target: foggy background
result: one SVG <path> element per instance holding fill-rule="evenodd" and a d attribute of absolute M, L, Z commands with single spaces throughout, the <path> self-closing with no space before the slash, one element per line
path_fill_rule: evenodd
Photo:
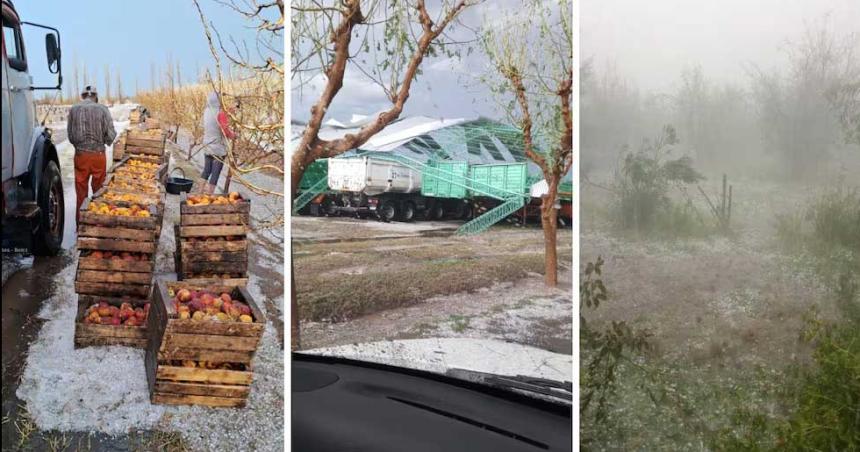
<path fill-rule="evenodd" d="M 581 2 L 581 50 L 583 59 L 581 105 L 582 167 L 584 174 L 612 169 L 625 146 L 635 152 L 643 139 L 658 135 L 662 126 L 670 123 L 678 132 L 677 152 L 693 157 L 695 167 L 706 174 L 727 171 L 736 176 L 751 175 L 779 178 L 818 177 L 837 171 L 860 153 L 856 138 L 846 137 L 846 131 L 858 127 L 840 123 L 840 108 L 853 102 L 856 113 L 860 75 L 860 2 L 853 0 L 828 0 L 701 1 L 671 0 L 652 2 L 611 0 Z"/>

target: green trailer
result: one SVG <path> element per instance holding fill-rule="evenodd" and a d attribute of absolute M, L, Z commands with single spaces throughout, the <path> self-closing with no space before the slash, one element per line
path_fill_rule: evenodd
<path fill-rule="evenodd" d="M 313 162 L 306 168 L 299 185 L 297 196 L 293 203 L 293 213 L 297 214 L 311 202 L 315 198 L 328 190 L 327 180 L 328 178 L 328 163 L 327 159 L 320 159 Z"/>
<path fill-rule="evenodd" d="M 421 194 L 425 196 L 440 198 L 463 199 L 467 198 L 467 193 L 469 166 L 467 162 L 461 161 L 432 161 L 422 170 L 422 177 Z"/>
<path fill-rule="evenodd" d="M 306 168 L 299 185 L 299 191 L 307 191 L 323 178 L 327 178 L 328 166 L 327 159 L 321 159 L 313 162 Z"/>
<path fill-rule="evenodd" d="M 527 165 L 524 161 L 515 163 L 471 165 L 469 169 L 469 177 L 471 184 L 470 197 L 483 197 L 490 196 L 499 199 L 506 199 L 516 195 L 524 195 L 528 193 L 529 187 L 527 173 Z"/>

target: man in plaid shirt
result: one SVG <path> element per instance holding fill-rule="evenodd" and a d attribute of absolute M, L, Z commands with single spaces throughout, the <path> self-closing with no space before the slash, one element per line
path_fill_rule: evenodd
<path fill-rule="evenodd" d="M 98 103 L 97 93 L 91 86 L 87 86 L 81 96 L 82 100 L 70 109 L 67 126 L 68 139 L 75 149 L 74 165 L 75 169 L 75 186 L 77 202 L 76 206 L 76 219 L 79 219 L 79 210 L 88 193 L 90 186 L 90 178 L 92 178 L 92 191 L 95 192 L 101 188 L 105 180 L 106 168 L 105 146 L 112 145 L 117 135 L 110 112 L 106 106 Z"/>

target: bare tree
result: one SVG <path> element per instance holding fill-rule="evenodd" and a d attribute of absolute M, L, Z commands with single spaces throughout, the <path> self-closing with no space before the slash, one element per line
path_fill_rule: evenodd
<path fill-rule="evenodd" d="M 268 190 L 253 184 L 245 175 L 261 171 L 268 171 L 283 176 L 284 134 L 284 73 L 282 48 L 284 23 L 284 5 L 282 0 L 277 0 L 259 3 L 255 0 L 242 0 L 217 1 L 218 4 L 233 11 L 252 23 L 257 35 L 252 47 L 231 37 L 222 37 L 215 26 L 207 20 L 198 0 L 194 0 L 215 65 L 214 73 L 206 72 L 206 78 L 212 90 L 217 93 L 220 103 L 237 129 L 239 138 L 227 148 L 226 165 L 228 169 L 228 183 L 233 180 L 258 194 L 277 196 L 284 196 L 283 192 Z M 225 108 L 237 101 L 241 102 L 241 109 Z M 229 104 L 225 97 L 229 97 L 233 100 Z M 281 218 L 273 221 L 273 225 L 279 222 Z"/>
<path fill-rule="evenodd" d="M 150 90 L 155 91 L 160 87 L 157 67 L 154 61 L 150 65 Z"/>
<path fill-rule="evenodd" d="M 828 99 L 835 110 L 843 129 L 846 143 L 855 145 L 860 147 L 860 73 L 857 80 L 852 81 L 848 80 L 839 86 L 832 87 L 828 90 L 827 95 Z"/>
<path fill-rule="evenodd" d="M 81 76 L 80 61 L 75 58 L 74 63 L 72 77 L 74 82 L 73 84 L 74 88 L 74 92 L 71 94 L 70 99 L 76 99 L 80 94 L 82 92 L 81 87 Z"/>
<path fill-rule="evenodd" d="M 104 87 L 104 100 L 109 103 L 113 99 L 112 94 L 111 87 L 111 78 L 110 67 L 106 64 L 104 67 L 104 78 L 105 82 Z"/>
<path fill-rule="evenodd" d="M 499 103 L 506 111 L 511 122 L 518 125 L 522 133 L 523 146 L 527 157 L 540 168 L 547 183 L 548 191 L 541 199 L 541 217 L 545 246 L 545 283 L 549 286 L 557 286 L 557 210 L 558 188 L 562 178 L 569 172 L 572 164 L 573 131 L 571 102 L 573 85 L 571 3 L 567 0 L 548 1 L 528 0 L 524 8 L 500 22 L 493 23 L 485 29 L 482 44 L 498 76 L 485 77 L 485 81 L 499 97 Z"/>
<path fill-rule="evenodd" d="M 121 75 L 119 68 L 117 68 L 114 74 L 115 76 L 116 94 L 116 98 L 118 103 L 124 103 L 124 92 L 123 94 Z"/>
<path fill-rule="evenodd" d="M 808 27 L 798 41 L 790 43 L 786 50 L 789 67 L 787 73 L 769 73 L 754 67 L 750 69 L 760 122 L 766 146 L 771 150 L 782 154 L 788 166 L 788 174 L 794 178 L 815 174 L 814 170 L 829 159 L 834 143 L 832 137 L 838 134 L 840 128 L 845 131 L 848 141 L 852 142 L 856 126 L 856 112 L 852 115 L 851 111 L 857 97 L 855 85 L 860 78 L 860 66 L 855 55 L 857 48 L 857 36 L 853 35 L 838 37 L 830 32 L 825 21 L 814 27 Z"/>
<path fill-rule="evenodd" d="M 424 1 L 345 0 L 339 1 L 299 0 L 292 4 L 292 31 L 293 79 L 296 89 L 301 90 L 305 83 L 321 75 L 325 76 L 324 88 L 310 111 L 310 118 L 304 130 L 299 144 L 292 150 L 290 200 L 294 197 L 306 168 L 317 159 L 333 157 L 360 146 L 400 116 L 424 58 L 438 51 L 445 52 L 446 43 L 442 41 L 443 34 L 462 11 L 478 1 L 458 0 L 454 2 L 444 1 L 436 20 L 432 18 Z M 328 110 L 343 86 L 348 67 L 360 72 L 384 92 L 391 105 L 356 133 L 332 140 L 321 139 L 319 133 Z M 300 347 L 299 316 L 294 282 L 291 290 L 292 330 L 292 348 Z M 370 66 L 364 64 L 369 58 Z M 291 276 L 295 281 L 292 267 Z"/>

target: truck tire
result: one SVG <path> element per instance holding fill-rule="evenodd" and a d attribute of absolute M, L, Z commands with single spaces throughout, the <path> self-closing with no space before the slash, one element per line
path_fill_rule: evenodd
<path fill-rule="evenodd" d="M 443 206 L 440 204 L 436 204 L 430 211 L 429 219 L 434 220 L 432 221 L 437 221 L 441 220 L 444 216 L 445 212 Z"/>
<path fill-rule="evenodd" d="M 34 254 L 38 256 L 56 256 L 61 249 L 64 229 L 64 213 L 65 209 L 63 187 L 60 171 L 56 163 L 51 160 L 47 164 L 42 175 L 37 202 L 40 209 L 39 225 L 33 237 L 34 249 Z"/>
<path fill-rule="evenodd" d="M 472 204 L 468 203 L 467 203 L 463 205 L 463 207 L 462 212 L 460 216 L 460 219 L 464 220 L 468 220 L 467 221 L 472 219 L 474 214 Z"/>
<path fill-rule="evenodd" d="M 415 205 L 410 201 L 403 203 L 403 204 L 398 216 L 398 220 L 402 222 L 409 222 L 413 221 L 415 214 Z"/>
<path fill-rule="evenodd" d="M 335 209 L 336 205 L 334 200 L 326 198 L 321 202 L 318 216 L 337 216 L 338 212 L 336 208 Z"/>
<path fill-rule="evenodd" d="M 397 217 L 399 213 L 395 203 L 391 200 L 387 200 L 380 203 L 376 211 L 378 217 L 381 221 L 388 222 L 393 221 Z"/>

